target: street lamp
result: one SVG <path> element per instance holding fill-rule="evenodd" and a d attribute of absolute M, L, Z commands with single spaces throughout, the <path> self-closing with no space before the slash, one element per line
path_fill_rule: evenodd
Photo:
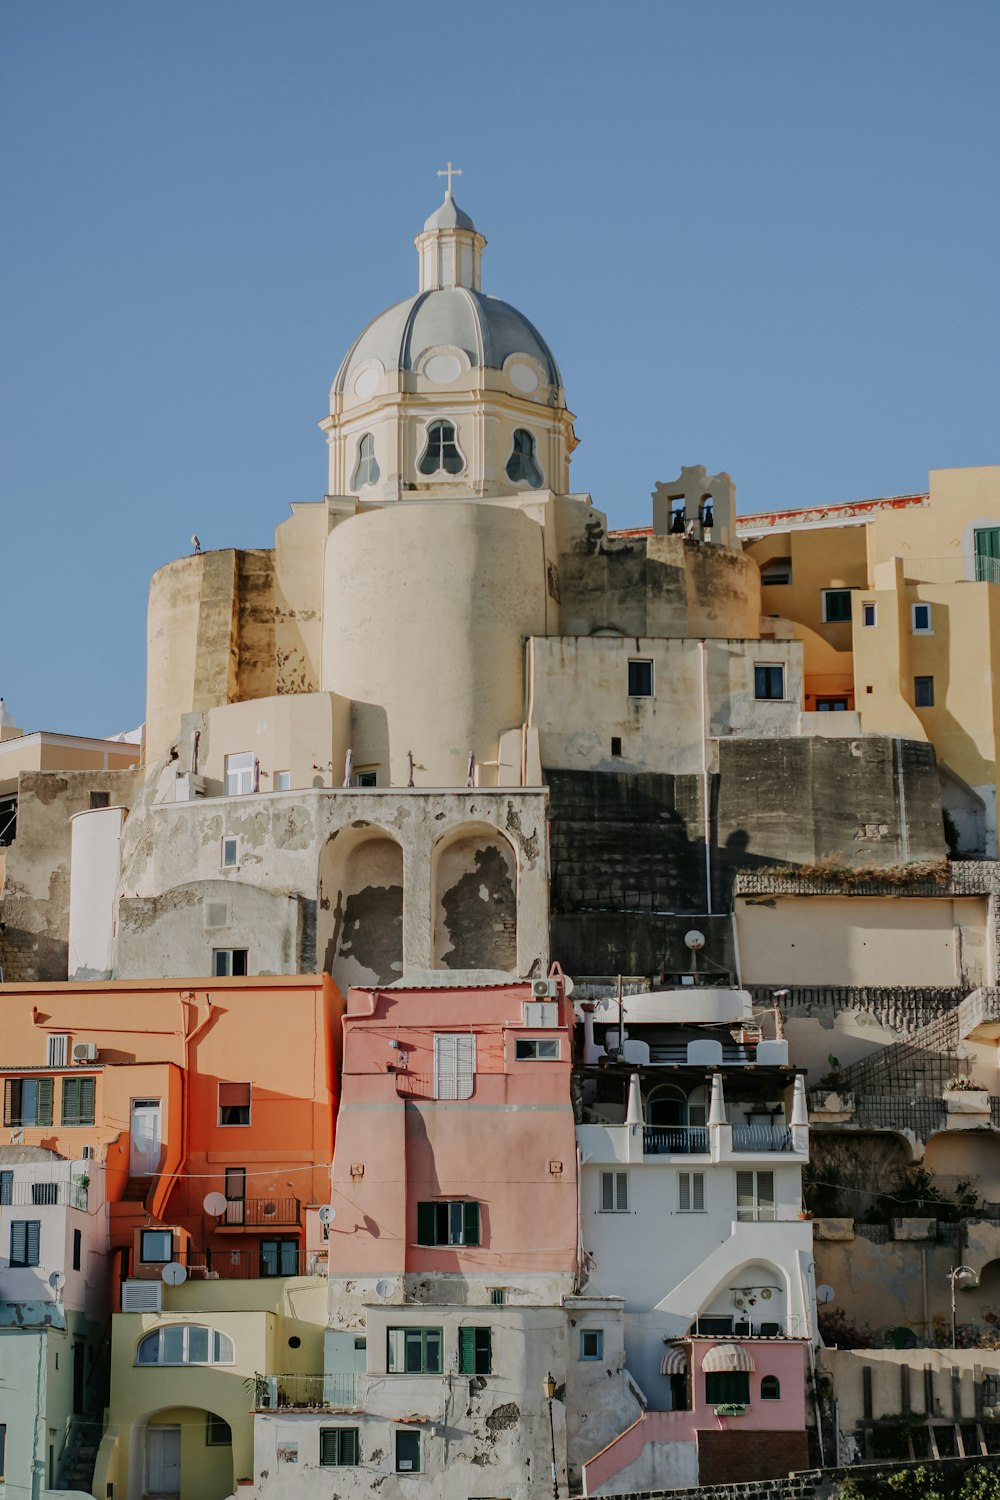
<path fill-rule="evenodd" d="M 954 1351 L 956 1347 L 956 1284 L 961 1283 L 967 1291 L 978 1285 L 979 1279 L 975 1269 L 965 1265 L 951 1267 L 949 1273 L 951 1296 L 951 1346 Z"/>
<path fill-rule="evenodd" d="M 550 1370 L 544 1378 L 543 1383 L 543 1391 L 548 1404 L 548 1410 L 550 1433 L 551 1457 L 551 1475 L 553 1500 L 559 1500 L 559 1494 L 554 1431 L 553 1402 L 556 1390 L 556 1381 Z"/>

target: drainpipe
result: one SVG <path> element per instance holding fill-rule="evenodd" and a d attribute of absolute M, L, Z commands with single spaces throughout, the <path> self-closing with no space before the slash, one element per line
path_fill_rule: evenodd
<path fill-rule="evenodd" d="M 705 858 L 706 915 L 713 915 L 711 846 L 710 841 L 711 827 L 709 785 L 709 766 L 708 755 L 709 721 L 707 675 L 707 644 L 704 639 L 699 642 L 701 689 L 703 812 L 703 831 Z"/>
<path fill-rule="evenodd" d="M 183 992 L 178 995 L 178 1001 L 181 1008 L 181 1022 L 183 1045 L 183 1062 L 181 1080 L 181 1154 L 176 1168 L 167 1179 L 160 1179 L 154 1197 L 151 1211 L 157 1218 L 175 1183 L 187 1162 L 189 1147 L 189 1121 L 190 1091 L 188 1081 L 191 1045 L 213 1018 L 213 1003 L 210 996 L 206 996 L 208 1009 L 205 1018 L 188 1034 L 185 1005 L 198 1003 L 196 992 Z"/>

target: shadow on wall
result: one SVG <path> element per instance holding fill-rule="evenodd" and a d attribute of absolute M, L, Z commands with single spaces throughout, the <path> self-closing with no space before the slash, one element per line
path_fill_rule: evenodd
<path fill-rule="evenodd" d="M 317 956 L 324 972 L 330 973 L 344 995 L 350 985 L 389 984 L 401 977 L 403 968 L 403 851 L 398 841 L 382 829 L 366 826 L 342 829 L 330 838 L 321 853 L 319 869 L 319 907 L 317 915 Z"/>
<path fill-rule="evenodd" d="M 517 865 L 514 847 L 492 827 L 467 825 L 440 840 L 433 851 L 434 967 L 449 969 L 488 969 L 517 973 Z"/>

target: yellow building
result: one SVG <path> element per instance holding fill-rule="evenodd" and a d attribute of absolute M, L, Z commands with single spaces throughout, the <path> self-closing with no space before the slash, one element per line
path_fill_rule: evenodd
<path fill-rule="evenodd" d="M 931 470 L 929 492 L 835 506 L 743 516 L 737 531 L 761 570 L 763 613 L 791 620 L 804 649 L 804 708 L 817 711 L 858 710 L 863 731 L 929 740 L 936 748 L 952 847 L 965 853 L 997 854 L 996 775 L 998 708 L 993 675 L 1000 648 L 1000 466 Z"/>

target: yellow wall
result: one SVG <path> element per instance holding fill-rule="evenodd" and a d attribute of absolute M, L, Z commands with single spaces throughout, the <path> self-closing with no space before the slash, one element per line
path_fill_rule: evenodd
<path fill-rule="evenodd" d="M 207 1412 L 194 1407 L 178 1406 L 165 1409 L 150 1419 L 148 1426 L 179 1426 L 181 1431 L 181 1500 L 224 1500 L 233 1493 L 236 1478 L 243 1476 L 234 1473 L 235 1446 L 211 1445 L 207 1444 Z"/>

